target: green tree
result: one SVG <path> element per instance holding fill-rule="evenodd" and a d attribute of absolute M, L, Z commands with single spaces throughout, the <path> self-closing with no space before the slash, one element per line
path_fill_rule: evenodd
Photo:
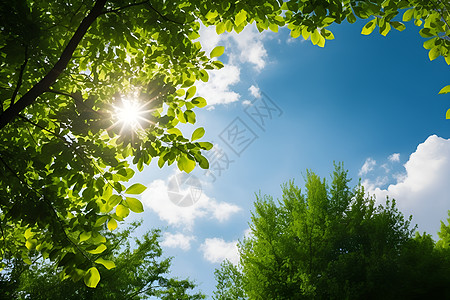
<path fill-rule="evenodd" d="M 214 273 L 216 282 L 216 289 L 214 293 L 213 299 L 219 300 L 238 300 L 247 299 L 245 292 L 243 288 L 243 284 L 242 271 L 237 268 L 239 267 L 233 265 L 230 261 L 226 260 L 221 263 L 220 269 L 216 269 Z"/>
<path fill-rule="evenodd" d="M 369 20 L 362 33 L 367 35 L 378 25 L 381 34 L 386 35 L 392 27 L 402 31 L 405 25 L 393 19 L 401 9 L 408 9 L 403 15 L 404 22 L 414 19 L 415 25 L 423 27 L 420 34 L 428 39 L 423 46 L 430 50 L 430 60 L 442 55 L 449 64 L 449 25 L 448 4 L 444 1 L 432 0 L 299 1 L 293 0 L 240 1 L 178 0 L 174 1 L 88 0 L 58 1 L 18 0 L 0 2 L 0 227 L 3 248 L 30 263 L 29 250 L 36 250 L 57 263 L 72 253 L 63 271 L 68 276 L 91 278 L 98 265 L 89 259 L 88 252 L 105 250 L 105 237 L 99 233 L 107 226 L 111 231 L 131 212 L 141 212 L 143 208 L 139 200 L 130 196 L 142 192 L 144 187 L 136 184 L 128 189 L 123 184 L 135 175 L 130 162 L 140 171 L 155 158 L 160 167 L 176 162 L 180 170 L 189 172 L 197 165 L 208 169 L 208 162 L 201 152 L 212 147 L 210 143 L 197 141 L 205 131 L 198 128 L 189 139 L 176 127 L 179 122 L 194 124 L 196 120 L 195 109 L 206 106 L 206 100 L 196 96 L 195 81 L 208 81 L 208 69 L 220 69 L 224 65 L 215 59 L 225 51 L 220 45 L 207 55 L 197 40 L 200 24 L 215 26 L 217 33 L 240 31 L 253 22 L 260 31 L 268 29 L 275 31 L 286 24 L 294 37 L 310 38 L 313 44 L 324 46 L 325 40 L 334 38 L 327 26 L 346 21 L 354 23 L 357 17 Z M 139 121 L 129 120 L 127 109 L 139 110 Z M 317 263 L 310 261 L 311 270 Z"/>
<path fill-rule="evenodd" d="M 216 270 L 217 290 L 217 299 L 231 299 L 235 291 L 228 282 L 238 281 L 243 288 L 240 293 L 249 299 L 401 299 L 418 298 L 428 295 L 434 295 L 439 298 L 446 298 L 449 294 L 448 279 L 450 275 L 448 252 L 440 251 L 428 234 L 412 236 L 415 230 L 396 207 L 395 202 L 388 199 L 385 205 L 376 206 L 373 198 L 366 195 L 361 185 L 356 186 L 353 190 L 349 188 L 347 174 L 342 165 L 337 165 L 332 177 L 331 185 L 310 171 L 307 172 L 304 192 L 291 181 L 284 185 L 282 198 L 276 203 L 270 196 L 258 194 L 250 225 L 252 235 L 241 242 L 239 248 L 241 258 L 239 266 L 223 265 L 221 269 Z"/>
<path fill-rule="evenodd" d="M 84 283 L 66 278 L 62 282 L 59 270 L 64 266 L 60 264 L 56 269 L 52 263 L 37 256 L 36 263 L 30 266 L 15 258 L 1 275 L 0 285 L 0 294 L 4 295 L 5 299 L 121 299 L 146 299 L 152 296 L 156 296 L 160 299 L 202 299 L 206 298 L 201 293 L 189 294 L 189 290 L 195 288 L 195 284 L 188 280 L 179 280 L 168 275 L 171 262 L 170 258 L 162 259 L 162 250 L 159 244 L 160 230 L 153 230 L 144 234 L 142 238 L 131 239 L 131 235 L 140 223 L 134 223 L 127 229 L 115 234 L 105 233 L 108 238 L 108 250 L 95 256 L 96 261 L 102 265 L 99 269 L 102 279 L 95 289 L 88 288 Z"/>

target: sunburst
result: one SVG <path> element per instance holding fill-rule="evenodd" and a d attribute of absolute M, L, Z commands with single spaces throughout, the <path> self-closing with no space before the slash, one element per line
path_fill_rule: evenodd
<path fill-rule="evenodd" d="M 130 129 L 134 132 L 140 129 L 143 129 L 143 124 L 152 122 L 145 116 L 148 116 L 148 113 L 152 111 L 147 108 L 148 103 L 141 103 L 137 100 L 131 99 L 122 99 L 122 105 L 118 106 L 113 106 L 114 110 L 114 119 L 116 120 L 113 126 L 121 126 L 121 134 L 124 129 Z"/>

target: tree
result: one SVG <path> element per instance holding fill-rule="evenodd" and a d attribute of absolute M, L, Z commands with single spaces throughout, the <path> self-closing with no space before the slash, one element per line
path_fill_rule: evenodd
<path fill-rule="evenodd" d="M 216 290 L 214 293 L 213 299 L 222 300 L 239 300 L 246 299 L 246 295 L 243 288 L 243 284 L 242 271 L 240 270 L 228 260 L 226 260 L 221 263 L 220 269 L 216 269 L 214 273 L 216 282 Z"/>
<path fill-rule="evenodd" d="M 26 265 L 20 260 L 16 260 L 8 266 L 7 270 L 1 274 L 1 282 L 0 294 L 4 294 L 6 299 L 121 299 L 146 299 L 152 296 L 156 296 L 160 299 L 205 299 L 204 295 L 198 293 L 191 295 L 187 292 L 196 285 L 188 280 L 180 280 L 168 277 L 169 269 L 171 262 L 171 258 L 161 259 L 162 250 L 159 244 L 160 230 L 154 230 L 146 233 L 142 238 L 131 240 L 131 235 L 140 223 L 133 223 L 129 228 L 116 234 L 105 233 L 108 238 L 108 250 L 95 256 L 96 261 L 103 265 L 98 269 L 102 276 L 102 280 L 95 289 L 88 288 L 84 283 L 65 278 L 62 282 L 58 271 L 52 263 L 37 256 L 37 262 L 31 266 Z M 58 266 L 58 270 L 64 266 L 64 262 Z M 136 245 L 132 247 L 130 242 Z"/>
<path fill-rule="evenodd" d="M 112 231 L 131 211 L 140 212 L 144 209 L 138 199 L 128 196 L 144 191 L 144 186 L 137 184 L 127 188 L 123 184 L 135 175 L 130 162 L 140 171 L 155 158 L 160 167 L 176 162 L 180 170 L 189 172 L 197 165 L 208 169 L 208 162 L 201 152 L 212 147 L 210 143 L 196 141 L 204 135 L 204 128 L 197 128 L 188 140 L 176 126 L 179 122 L 194 124 L 196 120 L 195 109 L 206 106 L 206 100 L 196 96 L 195 80 L 208 81 L 207 70 L 220 68 L 224 65 L 215 59 L 225 50 L 219 46 L 206 56 L 197 40 L 200 22 L 207 26 L 215 26 L 218 34 L 232 30 L 239 32 L 250 23 L 255 23 L 260 31 L 268 29 L 275 31 L 281 26 L 287 25 L 293 37 L 311 38 L 312 43 L 323 47 L 326 39 L 335 38 L 327 28 L 331 23 L 355 22 L 357 18 L 372 18 L 362 31 L 367 35 L 378 25 L 385 36 L 392 27 L 403 31 L 404 25 L 393 19 L 401 9 L 408 9 L 403 16 L 405 22 L 415 18 L 415 24 L 422 27 L 421 35 L 430 38 L 424 45 L 430 52 L 430 60 L 442 55 L 449 64 L 448 3 L 439 0 L 293 1 L 216 1 L 194 0 L 158 1 L 102 0 L 46 1 L 18 0 L 0 3 L 0 230 L 3 248 L 30 263 L 29 250 L 36 250 L 55 262 L 60 262 L 69 253 L 73 254 L 63 270 L 66 275 L 77 277 L 81 274 L 89 278 L 99 264 L 89 260 L 89 252 L 105 248 L 105 238 L 99 232 L 107 226 Z M 139 116 L 130 121 L 130 110 Z"/>
<path fill-rule="evenodd" d="M 258 195 L 250 225 L 252 235 L 242 241 L 239 245 L 241 260 L 238 266 L 223 265 L 221 269 L 216 271 L 218 299 L 230 299 L 235 290 L 225 283 L 230 282 L 237 278 L 246 299 L 407 299 L 427 295 L 434 295 L 439 298 L 449 297 L 450 289 L 447 284 L 450 273 L 448 255 L 436 248 L 434 242 L 429 235 L 412 237 L 415 230 L 397 209 L 394 201 L 387 200 L 386 205 L 376 206 L 374 199 L 366 195 L 362 186 L 358 185 L 352 190 L 348 187 L 349 179 L 342 165 L 337 165 L 333 174 L 330 187 L 326 182 L 312 172 L 307 172 L 304 192 L 291 181 L 284 185 L 282 199 L 277 203 L 269 196 Z"/>

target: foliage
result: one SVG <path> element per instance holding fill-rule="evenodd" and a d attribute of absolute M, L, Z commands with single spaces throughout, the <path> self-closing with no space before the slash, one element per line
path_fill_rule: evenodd
<path fill-rule="evenodd" d="M 21 261 L 14 260 L 1 275 L 1 293 L 7 299 L 123 299 L 146 299 L 152 296 L 156 296 L 160 299 L 205 299 L 199 292 L 191 296 L 188 291 L 196 286 L 188 280 L 180 280 L 168 277 L 171 259 L 161 259 L 162 251 L 159 244 L 160 230 L 154 230 L 145 234 L 142 238 L 132 241 L 131 234 L 139 224 L 135 223 L 127 229 L 117 234 L 105 233 L 108 238 L 108 250 L 95 256 L 96 261 L 103 265 L 98 268 L 102 278 L 96 289 L 90 289 L 81 282 L 75 282 L 69 279 L 62 281 L 58 271 L 49 261 L 38 258 L 32 266 L 28 266 Z"/>
<path fill-rule="evenodd" d="M 216 282 L 216 290 L 214 293 L 213 299 L 228 300 L 239 300 L 246 299 L 246 295 L 243 289 L 242 272 L 228 260 L 226 260 L 221 263 L 220 269 L 216 269 L 214 273 Z"/>
<path fill-rule="evenodd" d="M 223 265 L 221 269 L 216 270 L 217 288 L 217 299 L 231 299 L 237 290 L 227 283 L 237 280 L 242 288 L 239 292 L 246 299 L 410 299 L 433 295 L 442 299 L 450 296 L 450 289 L 447 284 L 450 274 L 448 252 L 435 247 L 434 242 L 429 235 L 411 237 L 415 229 L 410 227 L 410 219 L 406 220 L 396 207 L 395 202 L 387 200 L 386 205 L 376 206 L 373 198 L 366 196 L 361 185 L 352 190 L 348 186 L 349 181 L 342 165 L 337 165 L 330 185 L 313 173 L 307 172 L 304 193 L 291 181 L 284 185 L 282 198 L 277 205 L 271 197 L 258 195 L 250 226 L 252 235 L 239 244 L 241 260 L 238 266 Z M 240 269 L 241 274 L 235 274 Z"/>
<path fill-rule="evenodd" d="M 211 143 L 196 141 L 204 135 L 203 129 L 196 129 L 190 140 L 176 127 L 179 122 L 194 124 L 196 120 L 195 109 L 206 106 L 206 100 L 196 96 L 196 80 L 208 81 L 208 70 L 222 68 L 223 64 L 215 59 L 225 51 L 220 45 L 206 55 L 198 41 L 200 24 L 215 26 L 217 33 L 240 31 L 253 22 L 259 30 L 275 30 L 287 24 L 293 37 L 311 38 L 312 43 L 323 47 L 326 39 L 335 38 L 327 28 L 332 23 L 355 22 L 357 17 L 370 20 L 362 32 L 368 35 L 377 25 L 384 36 L 392 28 L 403 30 L 405 25 L 393 19 L 401 9 L 408 9 L 403 15 L 404 21 L 414 20 L 422 36 L 429 38 L 423 46 L 430 50 L 430 60 L 442 55 L 449 64 L 449 46 L 448 5 L 445 1 L 431 0 L 299 1 L 295 0 L 235 1 L 178 0 L 174 1 L 88 0 L 59 1 L 17 0 L 1 2 L 0 7 L 0 227 L 3 248 L 30 263 L 29 253 L 33 249 L 60 265 L 64 262 L 63 274 L 85 281 L 90 286 L 96 285 L 99 264 L 89 257 L 107 249 L 105 237 L 99 232 L 106 228 L 112 230 L 131 212 L 141 212 L 143 208 L 139 200 L 128 196 L 124 184 L 134 176 L 133 166 L 140 171 L 155 158 L 159 167 L 176 162 L 180 170 L 190 172 L 197 164 L 204 169 L 210 166 L 201 151 L 211 149 Z M 139 108 L 141 122 L 130 126 L 118 119 L 126 105 Z M 130 104 L 131 98 L 138 98 L 138 104 Z M 6 257 L 6 251 L 2 251 L 1 258 Z"/>

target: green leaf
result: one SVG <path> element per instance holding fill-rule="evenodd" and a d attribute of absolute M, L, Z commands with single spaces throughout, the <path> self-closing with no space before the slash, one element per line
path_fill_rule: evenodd
<path fill-rule="evenodd" d="M 99 264 L 101 264 L 106 268 L 109 270 L 116 267 L 115 263 L 112 261 L 106 260 L 102 258 L 98 258 L 95 262 Z"/>
<path fill-rule="evenodd" d="M 448 85 L 446 86 L 440 90 L 439 94 L 445 94 L 450 93 L 450 85 Z"/>
<path fill-rule="evenodd" d="M 436 42 L 438 38 L 436 37 L 431 39 L 430 39 L 426 41 L 423 43 L 423 47 L 428 50 L 429 50 L 435 46 L 436 44 Z"/>
<path fill-rule="evenodd" d="M 126 202 L 130 210 L 136 213 L 140 213 L 144 211 L 144 209 L 142 203 L 138 199 L 131 197 L 126 197 Z"/>
<path fill-rule="evenodd" d="M 196 164 L 195 161 L 190 160 L 187 156 L 183 155 L 180 155 L 178 159 L 177 164 L 180 171 L 185 171 L 186 173 L 190 173 L 195 167 Z"/>
<path fill-rule="evenodd" d="M 448 109 L 446 113 L 446 119 L 450 119 L 450 109 Z"/>
<path fill-rule="evenodd" d="M 409 22 L 412 19 L 415 9 L 413 8 L 408 10 L 403 14 L 402 20 L 405 22 Z"/>
<path fill-rule="evenodd" d="M 194 141 L 199 139 L 203 137 L 205 133 L 205 129 L 202 127 L 197 128 L 194 132 L 193 132 L 191 137 L 191 141 Z"/>
<path fill-rule="evenodd" d="M 91 250 L 86 251 L 92 254 L 99 254 L 105 251 L 107 248 L 104 244 L 100 244 L 99 246 L 92 250 Z"/>
<path fill-rule="evenodd" d="M 91 288 L 95 288 L 100 280 L 100 275 L 96 267 L 91 267 L 86 273 L 84 277 L 84 281 L 85 285 Z"/>
<path fill-rule="evenodd" d="M 213 145 L 212 143 L 208 142 L 200 142 L 198 143 L 200 147 L 206 150 L 208 150 L 212 149 Z"/>
<path fill-rule="evenodd" d="M 27 240 L 25 244 L 26 248 L 30 250 L 35 248 L 37 243 L 37 240 L 35 239 L 30 239 L 28 240 Z"/>
<path fill-rule="evenodd" d="M 97 219 L 94 225 L 94 227 L 97 227 L 102 225 L 107 221 L 108 217 L 106 216 L 101 216 L 101 217 Z"/>
<path fill-rule="evenodd" d="M 297 28 L 293 29 L 292 29 L 290 33 L 290 35 L 292 38 L 296 38 L 299 37 L 301 33 L 299 29 Z"/>
<path fill-rule="evenodd" d="M 207 105 L 207 104 L 206 100 L 202 97 L 195 97 L 191 102 L 191 103 L 200 108 L 201 108 Z"/>
<path fill-rule="evenodd" d="M 247 15 L 246 11 L 242 10 L 240 12 L 236 14 L 235 19 L 235 25 L 237 26 L 241 25 L 245 20 L 246 22 L 247 16 Z"/>
<path fill-rule="evenodd" d="M 196 121 L 196 117 L 195 113 L 191 110 L 187 110 L 184 112 L 184 116 L 187 121 L 188 122 L 192 124 L 194 124 Z"/>
<path fill-rule="evenodd" d="M 422 37 L 427 38 L 435 36 L 435 33 L 429 28 L 422 28 L 419 32 L 419 33 Z"/>
<path fill-rule="evenodd" d="M 110 231 L 112 231 L 116 229 L 118 225 L 116 220 L 112 218 L 108 221 L 108 222 L 107 226 Z"/>
<path fill-rule="evenodd" d="M 433 47 L 429 52 L 429 57 L 430 61 L 432 61 L 438 57 L 439 57 L 440 53 L 439 47 Z"/>
<path fill-rule="evenodd" d="M 272 23 L 270 24 L 269 25 L 269 29 L 274 32 L 278 32 L 278 25 Z"/>
<path fill-rule="evenodd" d="M 356 16 L 352 13 L 350 12 L 348 16 L 347 14 L 347 21 L 351 24 L 355 23 L 357 21 Z"/>
<path fill-rule="evenodd" d="M 25 237 L 25 239 L 29 239 L 31 237 L 35 235 L 31 230 L 31 228 L 29 228 L 25 231 L 24 235 Z"/>
<path fill-rule="evenodd" d="M 366 35 L 368 35 L 372 33 L 375 28 L 376 24 L 376 19 L 374 19 L 370 21 L 363 27 L 361 34 Z"/>
<path fill-rule="evenodd" d="M 219 35 L 225 32 L 226 28 L 225 23 L 221 22 L 217 24 L 216 27 L 216 33 Z"/>
<path fill-rule="evenodd" d="M 108 200 L 107 203 L 109 206 L 113 206 L 113 207 L 120 203 L 122 201 L 122 197 L 118 195 L 111 195 Z"/>
<path fill-rule="evenodd" d="M 209 79 L 209 75 L 206 70 L 202 69 L 201 71 L 200 69 L 200 78 L 203 82 L 207 82 Z"/>
<path fill-rule="evenodd" d="M 381 28 L 380 29 L 380 34 L 383 34 L 381 35 L 386 36 L 389 32 L 391 28 L 391 25 L 389 23 L 385 23 L 383 27 Z"/>
<path fill-rule="evenodd" d="M 139 183 L 136 183 L 131 186 L 124 192 L 127 194 L 140 194 L 146 190 L 148 188 L 143 185 Z"/>
<path fill-rule="evenodd" d="M 391 26 L 395 29 L 399 31 L 402 31 L 406 29 L 406 27 L 403 23 L 395 21 L 391 22 L 390 21 Z"/>
<path fill-rule="evenodd" d="M 87 240 L 91 237 L 92 233 L 90 232 L 81 232 L 80 236 L 79 237 L 79 241 L 80 243 Z"/>
<path fill-rule="evenodd" d="M 186 97 L 185 99 L 189 99 L 193 97 L 194 96 L 196 92 L 196 87 L 194 86 L 192 86 L 187 90 Z"/>
<path fill-rule="evenodd" d="M 116 215 L 120 218 L 122 219 L 127 217 L 129 214 L 129 209 L 121 204 L 116 207 Z"/>
<path fill-rule="evenodd" d="M 210 56 L 212 58 L 221 56 L 224 52 L 225 48 L 224 46 L 217 46 L 211 51 Z"/>
<path fill-rule="evenodd" d="M 320 34 L 318 30 L 316 29 L 315 29 L 311 36 L 311 40 L 314 45 L 318 45 L 317 44 L 320 40 Z"/>
<path fill-rule="evenodd" d="M 311 35 L 311 32 L 308 31 L 308 27 L 306 26 L 304 26 L 301 32 L 302 36 L 305 39 L 303 40 L 307 40 Z"/>
<path fill-rule="evenodd" d="M 182 132 L 177 128 L 173 127 L 174 128 L 170 128 L 166 131 L 170 134 L 174 134 L 178 136 L 183 136 Z"/>

